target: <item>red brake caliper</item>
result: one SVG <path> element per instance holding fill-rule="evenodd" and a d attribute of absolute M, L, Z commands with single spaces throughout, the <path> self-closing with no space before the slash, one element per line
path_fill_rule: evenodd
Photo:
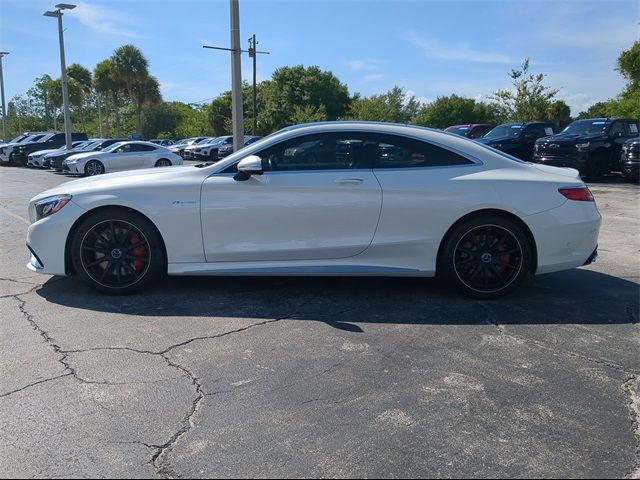
<path fill-rule="evenodd" d="M 140 246 L 133 248 L 133 257 L 143 258 L 146 254 L 146 250 L 144 246 L 140 244 Z M 144 269 L 144 264 L 139 260 L 134 260 L 133 266 L 136 271 L 140 271 Z M 133 234 L 130 241 L 133 246 L 141 242 L 140 238 L 137 234 Z"/>
<path fill-rule="evenodd" d="M 501 273 L 504 271 L 509 264 L 510 260 L 510 254 L 506 253 L 499 256 L 500 266 L 499 266 Z M 503 244 L 498 247 L 499 252 L 500 251 L 506 251 L 508 248 L 507 244 Z"/>

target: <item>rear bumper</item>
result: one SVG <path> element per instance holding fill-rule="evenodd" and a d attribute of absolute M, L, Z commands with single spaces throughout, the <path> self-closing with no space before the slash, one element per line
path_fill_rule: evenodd
<path fill-rule="evenodd" d="M 538 262 L 536 274 L 549 273 L 578 267 L 593 262 L 597 255 L 598 237 L 602 218 L 594 202 L 568 201 L 561 206 L 548 211 L 523 218 L 531 230 L 536 241 Z"/>

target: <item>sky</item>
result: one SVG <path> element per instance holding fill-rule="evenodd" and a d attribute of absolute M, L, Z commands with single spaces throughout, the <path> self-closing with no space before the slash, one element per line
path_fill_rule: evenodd
<path fill-rule="evenodd" d="M 547 75 L 544 84 L 560 90 L 558 97 L 568 103 L 574 116 L 596 102 L 616 96 L 626 84 L 615 68 L 618 55 L 640 38 L 640 0 L 427 0 L 417 1 L 395 0 L 239 0 L 241 46 L 247 49 L 249 36 L 257 34 L 258 49 L 270 52 L 257 58 L 257 81 L 269 79 L 277 67 L 313 64 L 330 71 L 353 92 L 366 96 L 386 92 L 396 85 L 425 102 L 453 93 L 484 101 L 494 90 L 512 87 L 508 74 L 530 57 L 530 71 Z M 150 73 L 159 79 L 164 101 L 207 102 L 231 87 L 231 61 L 229 52 L 204 49 L 203 45 L 230 47 L 230 0 L 82 0 L 75 9 L 64 14 L 66 64 L 79 63 L 91 70 L 122 44 L 135 44 L 150 62 Z M 55 7 L 56 0 L 0 0 L 0 50 L 11 52 L 3 61 L 6 100 L 25 92 L 33 85 L 34 79 L 46 73 L 57 79 L 61 74 L 56 20 L 42 15 Z M 252 62 L 245 53 L 242 63 L 243 79 L 252 80 Z"/>

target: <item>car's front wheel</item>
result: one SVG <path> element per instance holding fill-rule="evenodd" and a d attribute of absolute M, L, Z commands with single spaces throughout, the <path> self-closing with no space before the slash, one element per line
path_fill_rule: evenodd
<path fill-rule="evenodd" d="M 71 241 L 71 258 L 75 271 L 82 280 L 91 287 L 105 293 L 114 294 L 128 294 L 143 288 L 164 275 L 166 271 L 166 256 L 161 239 L 154 226 L 144 217 L 136 213 L 117 209 L 108 209 L 99 211 L 83 220 L 73 234 Z"/>
<path fill-rule="evenodd" d="M 84 172 L 86 176 L 93 176 L 103 174 L 105 171 L 104 165 L 100 162 L 96 160 L 90 160 L 85 164 Z"/>
<path fill-rule="evenodd" d="M 532 255 L 530 242 L 520 226 L 508 219 L 498 216 L 484 215 L 470 218 L 457 225 L 448 235 L 441 255 L 439 267 L 447 280 L 468 296 L 483 299 L 497 298 L 517 288 L 531 271 Z"/>
<path fill-rule="evenodd" d="M 161 158 L 155 163 L 155 167 L 163 167 L 172 166 L 172 162 L 169 160 L 165 158 Z"/>

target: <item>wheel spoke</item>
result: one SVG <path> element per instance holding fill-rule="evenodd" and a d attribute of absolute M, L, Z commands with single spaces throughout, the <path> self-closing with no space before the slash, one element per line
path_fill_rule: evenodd
<path fill-rule="evenodd" d="M 109 261 L 109 258 L 105 256 L 86 265 L 86 268 L 90 268 L 99 264 L 102 263 Z"/>
<path fill-rule="evenodd" d="M 140 247 L 146 245 L 147 243 L 146 239 L 144 239 L 139 242 L 135 244 L 133 244 L 129 246 L 124 249 L 124 252 L 127 252 L 134 248 Z"/>
<path fill-rule="evenodd" d="M 95 247 L 85 246 L 84 245 L 83 250 L 93 252 L 102 253 L 106 254 L 109 253 L 109 248 L 99 247 Z"/>
<path fill-rule="evenodd" d="M 145 257 L 138 257 L 129 255 L 125 255 L 124 258 L 128 260 L 139 261 L 144 263 L 148 263 L 149 261 L 149 259 Z"/>
<path fill-rule="evenodd" d="M 497 267 L 493 264 L 490 265 L 491 270 L 498 278 L 503 285 L 505 282 L 504 278 Z"/>
<path fill-rule="evenodd" d="M 102 282 L 111 268 L 114 262 L 111 260 L 109 260 L 109 262 L 107 266 L 102 273 L 102 274 L 100 277 L 99 281 Z"/>
<path fill-rule="evenodd" d="M 124 243 L 127 239 L 133 227 L 129 225 L 124 232 L 124 233 L 121 238 L 121 240 L 117 243 L 121 246 L 125 246 L 125 243 Z"/>

